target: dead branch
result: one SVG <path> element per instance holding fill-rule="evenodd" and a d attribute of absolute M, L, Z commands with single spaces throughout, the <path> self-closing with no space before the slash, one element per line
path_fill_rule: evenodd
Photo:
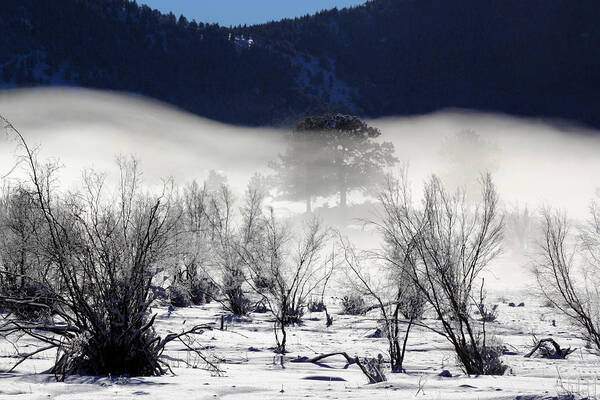
<path fill-rule="evenodd" d="M 301 362 L 316 363 L 326 358 L 327 358 L 338 355 L 343 356 L 346 360 L 349 365 L 353 364 L 356 362 L 355 358 L 350 357 L 346 352 L 334 352 L 332 353 L 322 354 L 318 356 L 312 358 L 302 357 L 292 360 L 292 362 Z"/>
<path fill-rule="evenodd" d="M 207 370 L 208 370 L 214 373 L 219 376 L 221 376 L 225 371 L 219 368 L 219 366 L 211 361 L 206 357 L 203 355 L 201 351 L 197 349 L 192 347 L 187 343 L 180 337 L 178 337 L 178 340 L 189 350 L 193 352 L 208 365 Z"/>
<path fill-rule="evenodd" d="M 25 361 L 30 358 L 38 354 L 48 350 L 54 349 L 57 346 L 51 345 L 44 347 L 35 350 L 29 353 L 23 354 L 19 354 L 20 359 L 6 372 L 10 373 L 13 372 L 16 368 L 18 366 Z"/>
<path fill-rule="evenodd" d="M 341 356 L 345 358 L 348 365 L 357 364 L 363 373 L 368 379 L 370 384 L 385 381 L 386 378 L 381 367 L 383 359 L 381 355 L 377 358 L 366 358 L 363 363 L 358 356 L 352 357 L 345 352 L 333 352 L 320 355 L 312 358 L 304 357 L 300 357 L 292 360 L 291 362 L 298 362 L 317 363 L 324 359 L 335 356 Z"/>
<path fill-rule="evenodd" d="M 532 350 L 527 354 L 523 357 L 529 358 L 537 351 L 539 350 L 542 358 L 559 359 L 565 359 L 569 354 L 573 353 L 576 349 L 571 349 L 570 347 L 565 349 L 561 348 L 559 344 L 555 340 L 551 338 L 546 338 L 538 341 Z M 554 351 L 546 345 L 549 343 L 554 347 Z"/>

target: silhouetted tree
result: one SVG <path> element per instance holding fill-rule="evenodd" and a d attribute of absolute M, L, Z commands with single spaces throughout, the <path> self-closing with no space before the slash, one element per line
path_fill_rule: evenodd
<path fill-rule="evenodd" d="M 205 186 L 207 191 L 211 193 L 215 193 L 222 189 L 222 187 L 228 185 L 228 180 L 226 176 L 219 172 L 211 169 L 205 181 Z"/>
<path fill-rule="evenodd" d="M 342 248 L 343 258 L 349 274 L 344 279 L 349 279 L 354 290 L 358 295 L 360 299 L 366 298 L 371 303 L 365 310 L 376 309 L 379 313 L 379 319 L 380 325 L 388 342 L 388 349 L 390 365 L 392 372 L 404 372 L 403 364 L 405 359 L 408 340 L 413 325 L 422 317 L 425 306 L 425 298 L 410 278 L 408 269 L 397 266 L 404 263 L 403 258 L 410 257 L 411 246 L 397 246 L 393 250 L 394 263 L 386 262 L 381 266 L 366 252 L 360 252 L 346 239 L 340 237 L 339 242 Z M 401 322 L 405 322 L 405 329 L 401 329 Z"/>
<path fill-rule="evenodd" d="M 322 172 L 327 167 L 324 163 L 325 158 L 322 153 L 311 137 L 295 133 L 290 137 L 287 149 L 284 154 L 280 154 L 278 160 L 272 162 L 270 166 L 275 172 L 273 182 L 277 189 L 280 198 L 287 200 L 304 200 L 306 204 L 306 212 L 312 212 L 312 198 L 326 193 L 325 186 L 326 182 Z"/>
<path fill-rule="evenodd" d="M 326 114 L 326 115 L 307 118 L 298 125 L 292 134 L 288 148 L 272 166 L 276 173 L 276 183 L 281 193 L 292 200 L 305 199 L 307 211 L 311 210 L 311 198 L 319 195 L 324 196 L 339 193 L 341 207 L 346 207 L 348 193 L 354 190 L 368 190 L 383 178 L 384 168 L 394 165 L 397 161 L 392 143 L 386 142 L 379 143 L 373 140 L 382 134 L 377 128 L 369 126 L 358 117 L 339 114 Z"/>

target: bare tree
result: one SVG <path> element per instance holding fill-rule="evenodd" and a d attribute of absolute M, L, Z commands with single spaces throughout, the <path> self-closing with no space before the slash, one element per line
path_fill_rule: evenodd
<path fill-rule="evenodd" d="M 155 317 L 150 314 L 151 284 L 156 272 L 172 254 L 171 249 L 178 216 L 173 213 L 171 186 L 167 183 L 160 194 L 142 193 L 140 186 L 140 174 L 135 160 L 121 160 L 118 188 L 115 195 L 107 194 L 104 176 L 90 171 L 84 174 L 83 190 L 66 195 L 58 190 L 56 183 L 56 164 L 41 165 L 21 134 L 7 121 L 2 119 L 6 126 L 20 140 L 29 177 L 28 185 L 36 206 L 41 212 L 43 229 L 37 232 L 47 236 L 47 243 L 42 250 L 57 278 L 44 280 L 44 286 L 56 300 L 52 306 L 52 320 L 44 323 L 7 320 L 0 332 L 5 335 L 25 334 L 41 342 L 43 346 L 32 352 L 22 355 L 18 364 L 40 352 L 52 349 L 57 349 L 56 364 L 49 370 L 60 378 L 70 374 L 115 375 L 157 375 L 166 372 L 168 366 L 161 356 L 168 343 L 185 335 L 202 332 L 207 327 L 195 326 L 184 332 L 160 337 L 153 330 Z"/>
<path fill-rule="evenodd" d="M 247 189 L 244 203 L 237 209 L 232 191 L 222 180 L 217 184 L 206 184 L 201 188 L 195 184 L 190 185 L 184 190 L 183 201 L 183 229 L 187 238 L 182 246 L 187 248 L 184 264 L 187 275 L 198 268 L 202 270 L 204 278 L 209 279 L 212 285 L 216 286 L 222 297 L 218 296 L 214 293 L 205 293 L 213 299 L 221 303 L 224 309 L 235 315 L 245 315 L 251 310 L 251 303 L 247 291 L 247 268 L 239 248 L 252 248 L 261 238 L 259 220 L 262 216 L 262 206 L 265 193 L 261 185 L 256 184 L 256 179 L 250 182 Z M 264 274 L 256 272 L 252 277 L 252 287 L 262 288 L 271 284 Z"/>
<path fill-rule="evenodd" d="M 168 289 L 172 304 L 178 301 L 181 305 L 200 304 L 208 302 L 216 298 L 218 289 L 212 277 L 208 275 L 207 268 L 212 259 L 212 253 L 210 230 L 210 226 L 206 211 L 209 195 L 206 183 L 202 187 L 194 181 L 184 187 L 181 195 L 178 199 L 178 206 L 180 210 L 179 227 L 177 241 L 177 261 L 170 274 L 171 284 Z M 177 300 L 177 296 L 182 297 Z"/>
<path fill-rule="evenodd" d="M 481 178 L 481 201 L 474 205 L 466 200 L 463 192 L 452 194 L 447 192 L 438 178 L 434 176 L 426 182 L 421 207 L 415 206 L 405 177 L 398 180 L 390 179 L 380 198 L 384 210 L 382 219 L 378 226 L 385 239 L 386 249 L 382 254 L 385 260 L 410 279 L 421 294 L 441 324 L 441 328 L 426 325 L 450 341 L 465 372 L 469 374 L 502 374 L 506 368 L 498 359 L 499 349 L 488 344 L 485 319 L 478 322 L 473 316 L 471 304 L 483 304 L 483 282 L 477 287 L 478 277 L 482 271 L 499 252 L 502 238 L 503 219 L 498 210 L 498 197 L 489 173 Z"/>
<path fill-rule="evenodd" d="M 506 232 L 505 239 L 506 246 L 510 248 L 513 252 L 525 254 L 530 246 L 532 239 L 532 234 L 534 230 L 534 216 L 529 210 L 527 206 L 521 207 L 517 203 L 505 211 L 505 230 Z"/>
<path fill-rule="evenodd" d="M 595 202 L 591 204 L 590 215 L 585 225 L 580 227 L 576 235 L 570 235 L 570 225 L 565 214 L 560 212 L 547 209 L 542 210 L 542 239 L 540 246 L 539 256 L 534 266 L 534 272 L 541 291 L 547 300 L 571 320 L 580 330 L 583 338 L 593 345 L 596 349 L 600 351 L 600 294 L 598 286 L 600 275 L 600 210 Z"/>
<path fill-rule="evenodd" d="M 205 237 L 209 241 L 211 258 L 205 267 L 206 273 L 219 288 L 225 299 L 217 299 L 225 309 L 235 315 L 246 315 L 250 310 L 251 303 L 245 292 L 244 287 L 246 280 L 243 261 L 240 256 L 238 249 L 240 243 L 250 239 L 252 235 L 248 232 L 244 232 L 236 217 L 233 194 L 228 186 L 224 184 L 217 189 L 210 192 L 206 198 L 206 203 L 203 207 L 203 213 L 208 225 L 208 230 Z"/>
<path fill-rule="evenodd" d="M 378 310 L 383 327 L 383 332 L 388 342 L 388 351 L 392 372 L 404 372 L 403 364 L 406 353 L 406 348 L 411 330 L 415 322 L 421 318 L 424 308 L 424 299 L 411 280 L 406 274 L 407 270 L 395 268 L 396 264 L 377 265 L 377 257 L 367 253 L 360 253 L 346 240 L 340 237 L 340 241 L 343 251 L 345 263 L 351 272 L 349 276 L 354 277 L 353 283 L 354 289 L 361 297 L 369 299 L 373 304 L 366 307 Z M 402 333 L 401 325 L 405 323 L 405 328 Z M 365 268 L 364 262 L 369 264 L 369 268 Z"/>
<path fill-rule="evenodd" d="M 47 316 L 48 309 L 36 307 L 28 307 L 26 303 L 34 301 L 45 304 L 53 301 L 40 283 L 47 278 L 49 272 L 48 261 L 39 250 L 42 244 L 37 241 L 42 237 L 38 231 L 42 226 L 41 215 L 35 205 L 33 194 L 25 187 L 18 184 L 11 186 L 6 184 L 0 193 L 0 294 L 11 301 L 4 302 L 3 307 L 22 319 L 42 319 Z"/>
<path fill-rule="evenodd" d="M 264 301 L 275 318 L 274 331 L 277 344 L 276 353 L 286 353 L 287 334 L 285 326 L 300 322 L 307 298 L 316 291 L 328 276 L 324 271 L 328 260 L 323 255 L 329 233 L 321 228 L 318 220 L 314 219 L 307 224 L 300 238 L 294 238 L 287 226 L 277 219 L 272 209 L 267 214 L 254 213 L 252 223 L 246 215 L 246 226 L 251 228 L 255 239 L 247 241 L 238 249 L 249 272 L 248 283 Z M 257 286 L 257 282 L 266 282 L 266 285 Z M 257 211 L 259 202 L 251 208 Z"/>

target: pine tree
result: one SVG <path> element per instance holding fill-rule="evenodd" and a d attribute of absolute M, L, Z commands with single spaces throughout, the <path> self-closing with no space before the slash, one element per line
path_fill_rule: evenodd
<path fill-rule="evenodd" d="M 307 118 L 298 125 L 292 135 L 287 150 L 272 166 L 276 173 L 275 180 L 279 190 L 284 196 L 292 200 L 305 199 L 307 211 L 311 210 L 311 199 L 315 196 L 327 196 L 339 193 L 340 207 L 346 208 L 348 193 L 355 190 L 367 191 L 377 184 L 383 176 L 384 168 L 393 166 L 397 161 L 392 143 L 374 141 L 382 134 L 377 128 L 369 126 L 358 117 L 339 114 L 327 114 L 319 116 Z"/>

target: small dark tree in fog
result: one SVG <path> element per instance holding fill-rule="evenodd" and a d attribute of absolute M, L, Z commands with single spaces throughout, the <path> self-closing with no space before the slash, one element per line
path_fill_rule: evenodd
<path fill-rule="evenodd" d="M 477 188 L 475 184 L 480 171 L 487 171 L 491 173 L 495 172 L 498 167 L 498 161 L 496 155 L 498 149 L 495 144 L 487 140 L 473 130 L 463 130 L 453 135 L 446 137 L 441 145 L 440 152 L 442 158 L 446 163 L 445 169 L 440 175 L 453 191 L 456 188 L 460 188 L 466 192 L 467 197 L 476 197 L 477 192 Z"/>
<path fill-rule="evenodd" d="M 207 177 L 204 183 L 205 190 L 209 193 L 214 193 L 220 191 L 223 186 L 228 186 L 228 181 L 226 176 L 216 171 L 211 169 L 209 172 Z"/>
<path fill-rule="evenodd" d="M 390 180 L 387 189 L 379 197 L 385 211 L 379 227 L 385 238 L 386 250 L 383 254 L 385 260 L 394 266 L 411 280 L 441 323 L 441 328 L 428 327 L 446 338 L 453 346 L 464 371 L 469 374 L 502 374 L 506 368 L 499 360 L 500 350 L 488 341 L 485 318 L 478 321 L 474 316 L 472 304 L 482 304 L 484 300 L 483 280 L 480 287 L 477 280 L 481 272 L 499 252 L 502 238 L 503 221 L 498 209 L 498 197 L 490 176 L 486 175 L 481 180 L 481 201 L 475 205 L 469 205 L 460 191 L 453 195 L 446 191 L 437 177 L 432 177 L 425 185 L 422 207 L 415 207 L 405 180 Z"/>
<path fill-rule="evenodd" d="M 348 193 L 354 190 L 368 191 L 381 181 L 385 168 L 394 165 L 397 161 L 392 143 L 387 142 L 379 143 L 373 140 L 382 134 L 378 129 L 367 125 L 363 120 L 353 116 L 337 114 L 327 114 L 322 116 L 310 117 L 301 122 L 293 132 L 287 151 L 273 166 L 276 172 L 276 181 L 280 192 L 294 200 L 303 199 L 307 200 L 307 211 L 310 211 L 310 199 L 315 196 L 326 196 L 338 193 L 340 197 L 340 207 L 346 207 Z"/>
<path fill-rule="evenodd" d="M 289 139 L 285 153 L 279 155 L 278 159 L 269 165 L 276 172 L 272 178 L 281 199 L 295 201 L 304 201 L 306 205 L 306 212 L 311 212 L 313 198 L 328 195 L 327 182 L 323 173 L 327 169 L 328 161 L 323 149 L 309 136 L 294 132 Z"/>
<path fill-rule="evenodd" d="M 511 247 L 513 251 L 516 251 L 524 254 L 528 249 L 529 245 L 531 244 L 534 225 L 534 216 L 530 212 L 527 206 L 522 208 L 517 204 L 512 207 L 507 209 L 505 213 L 506 234 L 505 235 L 507 245 Z"/>
<path fill-rule="evenodd" d="M 308 297 L 315 292 L 328 277 L 326 270 L 327 260 L 322 256 L 328 236 L 327 232 L 321 228 L 317 220 L 312 220 L 306 227 L 301 237 L 295 240 L 288 227 L 277 219 L 272 209 L 268 214 L 255 214 L 253 231 L 258 240 L 249 241 L 239 249 L 250 274 L 248 282 L 267 304 L 275 319 L 274 331 L 277 344 L 276 353 L 286 353 L 287 335 L 286 326 L 292 324 L 300 322 Z M 267 281 L 268 285 L 257 286 L 257 282 Z"/>
<path fill-rule="evenodd" d="M 580 227 L 577 235 L 571 236 L 569 231 L 570 227 L 565 214 L 547 209 L 542 211 L 542 237 L 540 245 L 540 253 L 534 269 L 539 286 L 546 299 L 571 320 L 580 330 L 583 338 L 600 351 L 600 293 L 598 286 L 600 279 L 600 210 L 594 202 L 590 208 L 590 216 L 584 226 Z"/>

